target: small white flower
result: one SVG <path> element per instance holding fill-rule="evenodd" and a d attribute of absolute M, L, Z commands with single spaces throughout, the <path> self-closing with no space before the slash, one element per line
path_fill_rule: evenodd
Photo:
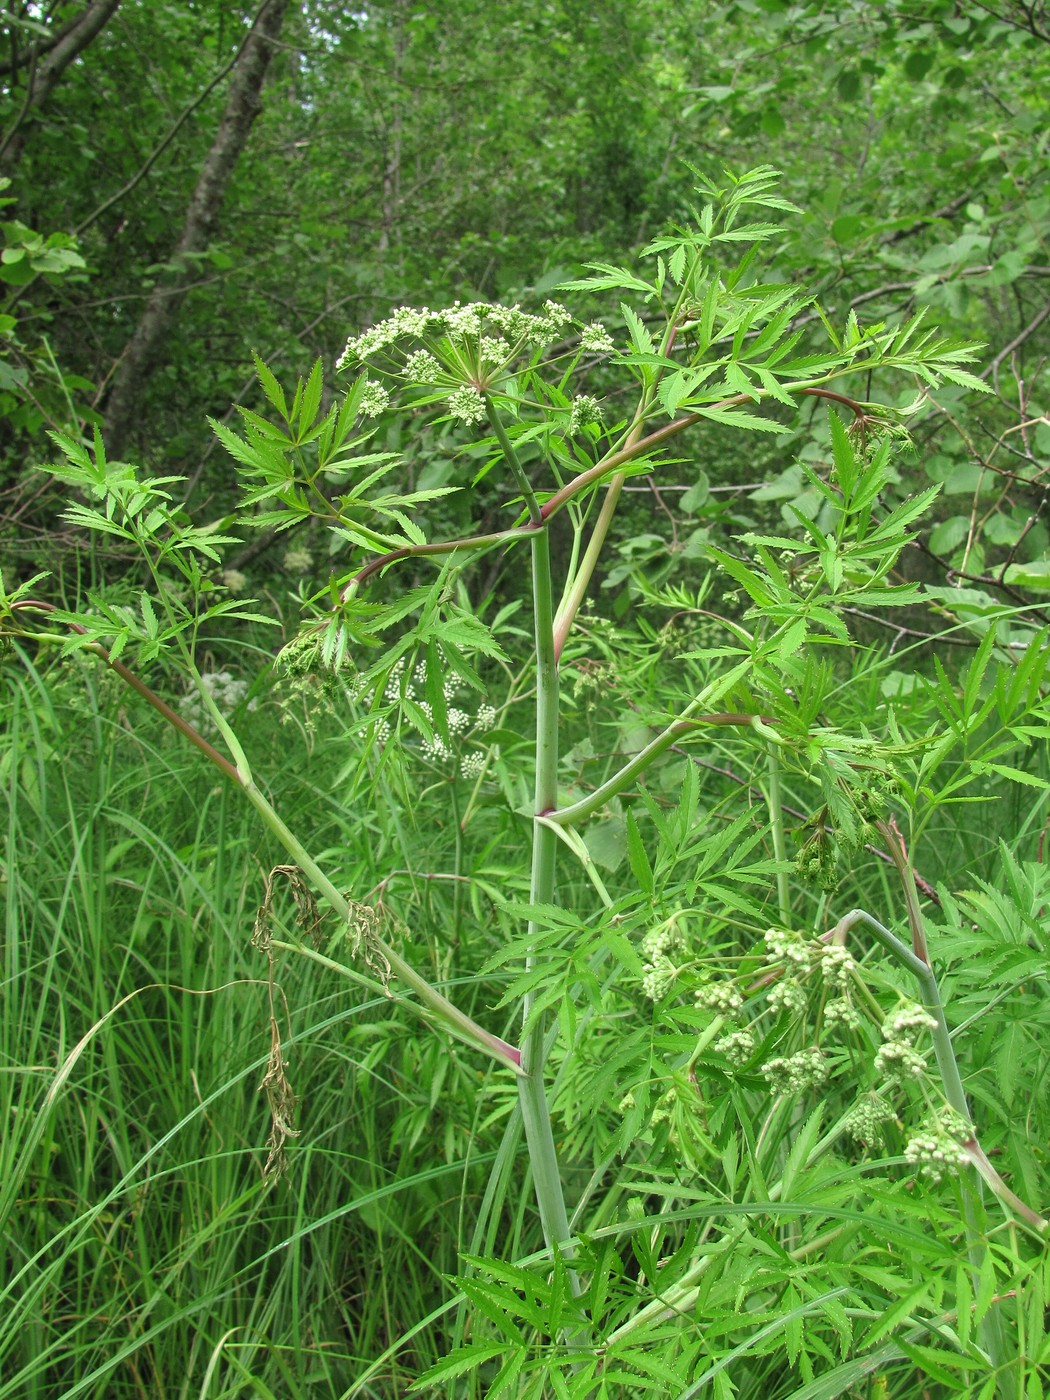
<path fill-rule="evenodd" d="M 585 352 L 602 354 L 612 352 L 615 348 L 615 343 L 611 335 L 602 323 L 594 322 L 585 327 L 580 337 L 580 346 Z"/>
<path fill-rule="evenodd" d="M 222 583 L 231 593 L 236 594 L 243 592 L 247 586 L 247 579 L 243 572 L 233 568 L 222 571 Z"/>
<path fill-rule="evenodd" d="M 473 727 L 475 733 L 483 733 L 492 729 L 496 721 L 496 711 L 494 707 L 488 704 L 483 704 L 478 708 Z"/>
<path fill-rule="evenodd" d="M 447 724 L 450 735 L 455 736 L 465 733 L 471 726 L 471 718 L 463 711 L 452 706 L 447 712 Z"/>
<path fill-rule="evenodd" d="M 422 754 L 429 762 L 443 762 L 453 757 L 452 752 L 440 735 L 435 734 L 432 740 L 425 740 L 421 747 Z"/>
<path fill-rule="evenodd" d="M 410 355 L 406 361 L 404 369 L 404 376 L 414 382 L 420 384 L 432 384 L 438 382 L 441 376 L 441 365 L 434 356 L 427 351 L 421 350 Z"/>
<path fill-rule="evenodd" d="M 484 400 L 479 390 L 472 385 L 459 388 L 450 395 L 448 401 L 449 412 L 452 417 L 457 418 L 468 425 L 482 422 L 486 415 Z"/>
<path fill-rule="evenodd" d="M 401 676 L 404 669 L 404 659 L 399 659 L 392 668 L 384 689 L 384 697 L 387 701 L 394 702 L 400 699 L 401 691 Z"/>
<path fill-rule="evenodd" d="M 487 308 L 483 303 L 471 303 L 463 306 L 458 302 L 444 313 L 444 321 L 449 333 L 455 336 L 478 337 L 482 329 L 482 318 Z"/>
<path fill-rule="evenodd" d="M 388 408 L 390 401 L 389 391 L 382 385 L 375 381 L 366 381 L 363 387 L 360 400 L 360 412 L 367 417 L 377 417 Z"/>
<path fill-rule="evenodd" d="M 480 340 L 480 349 L 482 360 L 490 364 L 498 365 L 503 363 L 510 358 L 511 348 L 505 340 L 500 337 L 482 336 Z"/>
<path fill-rule="evenodd" d="M 463 779 L 467 781 L 474 781 L 483 774 L 485 766 L 485 755 L 479 751 L 473 751 L 463 756 L 460 765 L 460 772 Z"/>

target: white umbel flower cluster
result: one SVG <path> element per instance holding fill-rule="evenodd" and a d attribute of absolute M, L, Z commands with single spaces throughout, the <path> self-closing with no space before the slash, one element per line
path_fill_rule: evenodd
<path fill-rule="evenodd" d="M 428 762 L 441 765 L 456 764 L 459 774 L 467 781 L 475 780 L 484 772 L 486 759 L 482 750 L 461 751 L 461 741 L 471 736 L 479 737 L 494 727 L 497 717 L 496 709 L 489 703 L 482 703 L 473 715 L 453 702 L 462 688 L 454 677 L 445 677 L 441 686 L 445 707 L 447 738 L 435 732 L 431 738 L 422 740 L 419 751 Z M 392 668 L 384 688 L 384 699 L 391 704 L 398 704 L 403 700 L 412 701 L 433 724 L 433 705 L 424 698 L 427 685 L 427 668 L 425 662 L 420 662 L 409 672 L 402 658 Z"/>
<path fill-rule="evenodd" d="M 564 306 L 548 299 L 542 315 L 529 314 L 516 305 L 510 307 L 482 302 L 458 304 L 437 312 L 428 308 L 400 307 L 389 317 L 349 340 L 337 364 L 339 369 L 402 353 L 402 341 L 423 342 L 437 358 L 443 341 L 479 340 L 481 354 L 487 359 L 494 358 L 499 344 L 504 363 L 527 349 L 545 349 L 562 336 L 573 318 Z M 409 374 L 407 360 L 404 373 Z"/>
<path fill-rule="evenodd" d="M 580 336 L 580 348 L 586 353 L 604 354 L 611 353 L 615 348 L 615 342 L 605 326 L 599 322 L 587 324 Z"/>

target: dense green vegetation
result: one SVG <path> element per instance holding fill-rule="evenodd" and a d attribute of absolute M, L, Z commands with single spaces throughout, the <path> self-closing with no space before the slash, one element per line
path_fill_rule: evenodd
<path fill-rule="evenodd" d="M 1042 1397 L 1050 1380 L 1048 874 L 1050 539 L 1046 527 L 1050 24 L 1042 7 L 1012 3 L 705 3 L 325 4 L 61 0 L 0 11 L 0 168 L 7 204 L 0 278 L 0 630 L 3 941 L 0 1400 L 28 1397 L 716 1397 Z"/>

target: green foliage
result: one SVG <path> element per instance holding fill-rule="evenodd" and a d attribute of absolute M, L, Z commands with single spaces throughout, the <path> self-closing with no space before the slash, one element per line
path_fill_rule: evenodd
<path fill-rule="evenodd" d="M 1038 395 L 1024 367 L 1041 325 L 1032 301 L 1046 219 L 1035 130 L 1044 39 L 1013 9 L 844 4 L 673 10 L 447 6 L 439 16 L 392 4 L 341 16 L 293 7 L 306 52 L 268 95 L 261 146 L 240 170 L 222 245 L 180 261 L 167 241 L 207 135 L 195 122 L 161 196 L 135 194 L 147 165 L 106 126 L 98 133 L 136 229 L 131 260 L 98 232 L 100 198 L 80 181 L 93 89 L 75 65 L 61 110 L 73 136 L 52 178 L 87 239 L 7 227 L 14 292 L 76 308 L 81 255 L 117 305 L 99 332 L 103 367 L 128 341 L 130 295 L 192 267 L 206 281 L 147 396 L 171 432 L 145 438 L 159 474 L 116 461 L 64 420 L 54 481 L 70 540 L 96 539 L 91 578 L 58 609 L 9 573 L 0 615 L 15 656 L 6 697 L 8 983 L 29 990 L 2 1017 L 10 1101 L 2 1206 L 15 1244 L 6 1276 L 1 1394 L 434 1394 L 557 1397 L 914 1395 L 1038 1396 L 1045 1386 L 1045 1055 L 1046 648 Z M 115 92 L 134 84 L 129 35 L 157 58 L 142 117 L 154 136 L 233 53 L 240 29 L 217 12 L 132 5 L 91 56 Z M 277 674 L 231 547 L 316 546 L 292 588 L 258 567 L 286 640 Z M 363 304 L 341 362 L 354 382 L 335 392 L 302 334 L 301 306 L 327 306 L 334 269 Z M 211 417 L 220 452 L 185 471 L 212 492 L 203 526 L 180 498 L 193 400 L 243 399 L 238 422 Z M 337 917 L 249 921 L 270 890 L 257 865 L 313 887 Z M 678 173 L 657 104 L 676 111 L 675 140 L 718 145 L 741 174 Z M 378 198 L 376 259 L 348 252 L 332 203 Z M 267 1186 L 258 1086 L 265 1087 L 290 1176 Z M 180 763 L 174 729 L 242 790 L 245 807 Z M 582 58 L 575 111 L 551 103 L 550 55 Z M 258 355 L 246 386 L 247 344 L 273 344 L 313 370 L 280 378 Z M 337 172 L 311 150 L 333 125 L 356 144 L 354 166 Z M 205 388 L 199 365 L 223 323 L 234 347 Z M 672 537 L 629 500 L 649 480 Z M 766 160 L 771 139 L 788 154 L 787 200 Z M 433 189 L 409 209 L 409 169 L 432 170 Z M 444 94 L 484 70 L 488 102 Z M 527 311 L 499 297 L 527 279 L 541 284 Z M 278 238 L 252 231 L 259 208 L 283 215 Z M 584 605 L 603 582 L 619 621 Z M 26 171 L 57 152 L 46 128 Z M 531 587 L 534 653 L 520 620 Z M 682 513 L 666 505 L 682 467 Z M 1024 62 L 991 63 L 1012 42 Z"/>

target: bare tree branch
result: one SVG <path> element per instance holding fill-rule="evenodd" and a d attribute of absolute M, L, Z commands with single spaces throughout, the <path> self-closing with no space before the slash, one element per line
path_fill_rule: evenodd
<path fill-rule="evenodd" d="M 251 127 L 262 108 L 261 89 L 289 4 L 289 0 L 263 0 L 249 34 L 236 59 L 225 109 L 215 139 L 203 165 L 172 255 L 173 263 L 206 249 L 217 224 L 229 179 L 245 145 Z M 169 285 L 155 288 L 144 309 L 138 325 L 121 358 L 106 407 L 107 441 L 113 458 L 122 455 L 151 370 L 174 321 L 193 272 L 186 266 Z"/>
<path fill-rule="evenodd" d="M 8 170 L 17 165 L 23 150 L 32 114 L 47 101 L 65 70 L 93 41 L 116 12 L 121 0 L 89 0 L 86 9 L 59 32 L 43 57 L 35 52 L 31 59 L 22 108 L 0 143 L 0 161 Z"/>

